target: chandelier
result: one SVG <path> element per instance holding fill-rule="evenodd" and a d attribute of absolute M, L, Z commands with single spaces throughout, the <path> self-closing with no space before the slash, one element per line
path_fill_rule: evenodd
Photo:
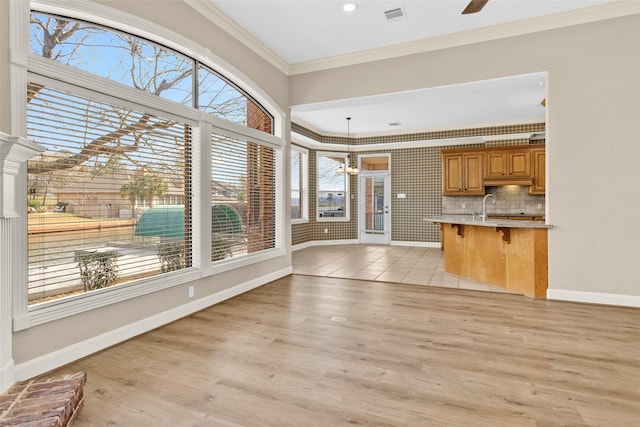
<path fill-rule="evenodd" d="M 352 166 L 351 162 L 350 143 L 350 123 L 351 117 L 347 117 L 347 127 L 348 131 L 347 136 L 347 147 L 348 151 L 343 163 L 342 162 L 336 172 L 341 174 L 346 173 L 350 175 L 355 175 L 359 173 L 357 165 Z"/>

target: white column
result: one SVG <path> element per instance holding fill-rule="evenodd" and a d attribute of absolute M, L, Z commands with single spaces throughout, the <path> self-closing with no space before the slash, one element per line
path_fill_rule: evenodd
<path fill-rule="evenodd" d="M 12 305 L 11 282 L 11 270 L 3 267 L 10 265 L 10 256 L 11 252 L 9 236 L 11 232 L 10 225 L 10 220 L 6 218 L 0 218 L 0 267 L 0 304 L 0 393 L 4 392 L 15 382 L 14 369 L 14 362 L 12 356 Z"/>
<path fill-rule="evenodd" d="M 29 22 L 30 2 L 26 0 L 16 0 L 4 1 L 0 0 L 0 50 L 2 54 L 0 60 L 0 112 L 2 116 L 0 120 L 0 392 L 4 391 L 15 382 L 15 373 L 12 346 L 15 317 L 26 318 L 27 306 L 26 289 L 27 285 L 26 248 L 27 241 L 26 228 L 27 221 L 26 208 L 26 160 L 38 152 L 42 151 L 41 147 L 24 139 L 26 135 L 26 103 L 27 61 L 29 49 Z"/>
<path fill-rule="evenodd" d="M 14 363 L 12 355 L 13 310 L 14 297 L 13 292 L 15 279 L 14 274 L 16 262 L 20 257 L 16 252 L 16 245 L 14 231 L 15 222 L 26 215 L 26 209 L 20 209 L 20 198 L 26 198 L 26 193 L 17 191 L 16 188 L 20 188 L 16 181 L 20 171 L 26 161 L 38 152 L 44 151 L 44 147 L 30 142 L 23 138 L 17 137 L 12 137 L 0 132 L 0 393 L 8 388 L 15 382 L 14 371 Z"/>
<path fill-rule="evenodd" d="M 0 393 L 5 391 L 14 381 L 13 359 L 11 353 L 11 320 L 12 306 L 10 272 L 10 261 L 9 256 L 10 252 L 6 246 L 11 232 L 10 225 L 10 219 L 0 218 Z M 10 132 L 10 95 L 9 62 L 9 2 L 0 2 L 0 131 Z"/>

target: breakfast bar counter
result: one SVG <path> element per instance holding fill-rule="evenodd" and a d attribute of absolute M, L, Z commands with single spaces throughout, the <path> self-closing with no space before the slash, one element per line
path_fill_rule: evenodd
<path fill-rule="evenodd" d="M 445 215 L 425 218 L 424 221 L 440 224 L 444 257 L 444 269 L 448 273 L 512 291 L 536 298 L 545 298 L 548 286 L 548 267 L 547 232 L 552 226 L 540 221 L 506 220 L 491 219 L 483 220 L 474 218 L 470 215 Z"/>

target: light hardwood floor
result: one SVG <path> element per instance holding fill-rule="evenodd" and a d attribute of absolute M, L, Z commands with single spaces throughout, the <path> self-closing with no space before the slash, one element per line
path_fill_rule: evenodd
<path fill-rule="evenodd" d="M 57 370 L 54 374 L 85 370 L 88 374 L 84 405 L 74 426 L 319 426 L 366 425 L 393 426 L 640 426 L 640 310 L 636 309 L 528 299 L 518 295 L 346 279 L 294 275 L 276 281 Z"/>

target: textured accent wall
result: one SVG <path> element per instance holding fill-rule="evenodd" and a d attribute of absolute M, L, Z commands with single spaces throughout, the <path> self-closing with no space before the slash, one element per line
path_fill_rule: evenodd
<path fill-rule="evenodd" d="M 439 226 L 423 221 L 424 217 L 443 214 L 443 200 L 453 199 L 445 207 L 445 212 L 456 213 L 452 206 L 460 206 L 461 199 L 469 198 L 469 207 L 473 210 L 479 200 L 481 205 L 482 196 L 466 197 L 442 197 L 442 168 L 440 151 L 442 147 L 403 148 L 402 149 L 361 151 L 352 154 L 352 161 L 356 162 L 359 155 L 391 153 L 391 241 L 436 243 L 440 241 Z M 316 151 L 309 149 L 309 223 L 292 225 L 292 245 L 317 240 L 335 240 L 358 239 L 358 222 L 357 201 L 358 177 L 350 178 L 351 204 L 351 220 L 347 222 L 316 222 Z M 539 132 L 544 132 L 545 128 L 544 123 L 523 124 L 519 125 L 453 130 L 406 135 L 395 135 L 370 138 L 355 138 L 351 140 L 339 137 L 324 137 L 293 123 L 291 130 L 322 142 L 357 145 L 407 141 L 409 137 L 418 140 Z M 542 202 L 544 211 L 544 196 L 514 195 L 510 193 L 509 204 L 520 207 L 524 202 L 530 208 Z M 515 145 L 528 144 L 528 139 L 492 141 L 485 146 Z M 477 145 L 460 145 L 445 147 L 452 148 L 479 147 Z M 397 193 L 404 193 L 407 198 L 397 199 Z M 506 203 L 507 195 L 502 196 Z M 465 213 L 474 211 L 465 209 Z M 536 143 L 544 142 L 539 139 Z"/>
<path fill-rule="evenodd" d="M 441 192 L 442 180 L 440 150 L 436 146 L 427 148 L 421 148 L 397 150 L 392 151 L 391 202 L 392 223 L 391 236 L 393 241 L 420 242 L 438 242 L 440 238 L 439 226 L 422 220 L 426 216 L 441 215 L 442 197 Z M 397 198 L 397 193 L 404 193 L 407 197 L 403 199 Z"/>
<path fill-rule="evenodd" d="M 545 132 L 545 123 L 530 123 L 505 126 L 498 126 L 475 128 L 456 129 L 406 134 L 398 134 L 372 137 L 354 138 L 321 135 L 317 133 L 307 129 L 300 125 L 292 122 L 291 127 L 292 132 L 301 134 L 321 143 L 327 143 L 356 145 L 375 144 L 398 142 L 471 137 L 480 136 L 491 136 L 524 133 Z M 495 142 L 487 144 L 496 145 Z"/>

